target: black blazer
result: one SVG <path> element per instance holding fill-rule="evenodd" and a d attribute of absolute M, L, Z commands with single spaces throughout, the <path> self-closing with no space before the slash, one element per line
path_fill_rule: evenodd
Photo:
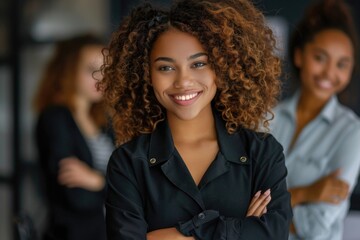
<path fill-rule="evenodd" d="M 108 167 L 108 190 L 106 204 L 107 233 L 109 240 L 139 240 L 146 239 L 146 233 L 153 230 L 170 227 L 176 227 L 185 235 L 204 240 L 237 239 L 264 239 L 287 240 L 292 214 L 290 203 L 290 195 L 287 190 L 286 181 L 287 170 L 285 166 L 282 146 L 270 134 L 266 135 L 243 129 L 234 134 L 228 134 L 225 128 L 225 123 L 217 114 L 215 118 L 217 134 L 220 151 L 204 175 L 198 186 L 194 182 L 185 164 L 174 146 L 170 130 L 166 121 L 159 123 L 155 131 L 151 134 L 143 135 L 117 148 L 110 159 Z M 271 188 L 271 201 L 267 208 L 267 213 L 260 217 L 246 217 L 247 209 L 252 198 L 258 190 L 264 191 Z"/>
<path fill-rule="evenodd" d="M 60 106 L 52 106 L 43 111 L 40 115 L 36 127 L 36 140 L 40 162 L 43 172 L 46 189 L 49 217 L 49 224 L 46 230 L 46 239 L 77 240 L 83 239 L 92 240 L 99 240 L 106 239 L 105 223 L 103 209 L 105 190 L 94 192 L 79 188 L 69 188 L 59 185 L 57 180 L 58 170 L 58 164 L 61 159 L 71 156 L 75 156 L 93 168 L 93 161 L 90 151 L 84 138 L 73 118 L 72 114 L 67 108 Z"/>

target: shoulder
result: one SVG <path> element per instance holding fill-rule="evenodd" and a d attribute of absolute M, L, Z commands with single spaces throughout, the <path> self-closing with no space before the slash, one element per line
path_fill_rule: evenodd
<path fill-rule="evenodd" d="M 54 105 L 46 108 L 40 113 L 39 118 L 40 122 L 42 120 L 49 122 L 56 121 L 62 121 L 66 119 L 71 119 L 72 117 L 70 110 L 67 107 L 58 105 Z"/>
<path fill-rule="evenodd" d="M 36 124 L 36 133 L 42 135 L 48 135 L 60 137 L 61 136 L 67 136 L 68 140 L 74 138 L 74 132 L 71 130 L 75 129 L 74 124 L 74 120 L 70 111 L 70 110 L 65 107 L 61 106 L 50 106 L 43 110 L 39 115 Z"/>
<path fill-rule="evenodd" d="M 269 155 L 277 153 L 281 153 L 283 152 L 283 148 L 282 146 L 275 138 L 271 133 L 261 132 L 256 132 L 251 130 L 245 129 L 241 129 L 238 133 L 244 140 L 247 144 L 248 150 L 251 155 L 261 156 L 262 155 Z"/>
<path fill-rule="evenodd" d="M 281 146 L 271 133 L 267 132 L 254 131 L 252 130 L 242 128 L 235 134 L 237 134 L 242 138 L 251 143 L 254 145 L 277 145 Z"/>
<path fill-rule="evenodd" d="M 349 108 L 343 105 L 339 104 L 336 109 L 335 115 L 335 119 L 332 121 L 331 126 L 333 129 L 337 129 L 343 133 L 343 134 L 348 136 L 351 135 L 360 135 L 360 119 L 358 115 Z"/>
<path fill-rule="evenodd" d="M 116 164 L 120 162 L 124 163 L 127 162 L 133 164 L 137 161 L 138 162 L 142 162 L 147 164 L 147 161 L 150 144 L 150 135 L 152 134 L 143 134 L 127 142 L 122 144 L 115 149 L 111 157 L 109 164 L 114 165 L 112 164 Z"/>
<path fill-rule="evenodd" d="M 232 147 L 235 148 L 244 149 L 248 158 L 252 164 L 256 169 L 265 169 L 269 167 L 271 168 L 275 166 L 285 166 L 285 161 L 284 157 L 283 148 L 281 144 L 274 138 L 272 134 L 263 132 L 257 132 L 247 129 L 240 129 L 236 134 L 238 135 L 237 140 L 238 147 Z"/>
<path fill-rule="evenodd" d="M 36 124 L 36 132 L 39 134 L 48 134 L 60 136 L 65 136 L 73 134 L 73 131 L 69 131 L 77 128 L 76 127 L 74 120 L 70 111 L 68 108 L 61 106 L 50 106 L 43 110 L 39 115 Z M 68 136 L 71 140 L 74 136 Z"/>
<path fill-rule="evenodd" d="M 290 96 L 292 97 L 289 97 L 285 99 L 284 99 L 277 104 L 273 109 L 274 112 L 280 112 L 288 108 L 290 104 L 294 101 L 294 96 Z"/>
<path fill-rule="evenodd" d="M 358 115 L 352 110 L 346 106 L 341 104 L 339 104 L 336 110 L 336 117 L 339 118 L 344 119 L 344 121 L 354 124 L 360 124 L 360 119 Z"/>
<path fill-rule="evenodd" d="M 275 124 L 282 124 L 282 121 L 286 120 L 284 119 L 289 119 L 293 118 L 294 113 L 295 109 L 296 101 L 295 97 L 290 97 L 292 98 L 288 98 L 278 103 L 272 110 L 272 111 L 274 115 L 274 119 L 271 120 L 271 124 L 272 126 Z"/>

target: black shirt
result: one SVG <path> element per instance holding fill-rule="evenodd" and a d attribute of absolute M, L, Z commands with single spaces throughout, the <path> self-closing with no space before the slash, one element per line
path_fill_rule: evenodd
<path fill-rule="evenodd" d="M 107 213 L 107 234 L 109 240 L 115 240 L 146 239 L 146 233 L 160 228 L 177 227 L 184 235 L 206 240 L 214 239 L 218 240 L 223 239 L 288 239 L 288 231 L 292 216 L 292 212 L 290 204 L 290 195 L 287 190 L 286 179 L 287 172 L 284 162 L 283 148 L 270 134 L 257 133 L 243 128 L 234 134 L 228 134 L 225 127 L 225 123 L 217 114 L 215 117 L 217 136 L 220 149 L 215 159 L 207 170 L 197 187 L 188 169 L 175 148 L 167 121 L 159 123 L 155 131 L 151 134 L 144 134 L 129 142 L 124 144 L 114 151 L 109 162 L 107 177 L 108 181 L 108 191 L 106 203 Z M 271 201 L 267 207 L 267 213 L 260 217 L 246 217 L 247 209 L 252 198 L 258 190 L 264 191 L 271 188 Z"/>

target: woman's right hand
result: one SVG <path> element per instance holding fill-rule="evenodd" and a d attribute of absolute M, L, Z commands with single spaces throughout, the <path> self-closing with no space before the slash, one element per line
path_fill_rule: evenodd
<path fill-rule="evenodd" d="M 349 185 L 344 181 L 338 178 L 341 170 L 338 169 L 325 176 L 309 186 L 307 189 L 308 200 L 311 202 L 325 202 L 330 203 L 337 204 L 348 196 L 349 190 Z"/>
<path fill-rule="evenodd" d="M 304 203 L 311 203 L 324 202 L 334 204 L 338 204 L 347 198 L 349 193 L 349 184 L 338 177 L 340 173 L 340 169 L 338 169 L 321 178 L 312 184 L 311 185 L 293 188 L 288 191 L 291 193 L 291 205 L 294 206 Z"/>
<path fill-rule="evenodd" d="M 246 217 L 253 216 L 259 217 L 261 216 L 267 212 L 267 206 L 268 204 L 271 200 L 270 189 L 269 189 L 263 193 L 260 192 L 262 191 L 258 191 L 254 196 L 251 202 L 250 203 L 247 213 Z"/>
<path fill-rule="evenodd" d="M 60 160 L 59 165 L 58 180 L 59 184 L 60 184 L 69 188 L 83 188 L 89 191 L 99 191 L 103 189 L 105 184 L 105 179 L 103 175 L 98 171 L 92 168 L 84 162 L 79 160 L 75 157 L 68 157 Z"/>

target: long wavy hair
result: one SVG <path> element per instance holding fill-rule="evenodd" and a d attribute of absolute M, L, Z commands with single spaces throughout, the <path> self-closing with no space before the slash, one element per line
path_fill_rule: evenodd
<path fill-rule="evenodd" d="M 33 105 L 35 112 L 39 113 L 49 106 L 54 105 L 61 105 L 67 107 L 71 112 L 75 112 L 75 104 L 74 99 L 76 92 L 76 74 L 79 67 L 81 52 L 85 47 L 94 45 L 104 47 L 104 41 L 101 39 L 91 34 L 82 34 L 84 35 L 75 36 L 69 39 L 62 40 L 56 43 L 55 50 L 43 73 L 38 90 L 34 98 Z M 103 100 L 102 102 L 93 103 L 90 110 L 90 114 L 91 116 L 99 127 L 106 126 L 107 118 L 104 108 Z"/>
<path fill-rule="evenodd" d="M 98 86 L 104 93 L 105 101 L 114 109 L 113 122 L 118 144 L 125 142 L 143 133 L 151 133 L 155 128 L 157 123 L 165 119 L 165 109 L 160 105 L 155 96 L 150 81 L 150 66 L 149 57 L 154 43 L 160 35 L 170 28 L 174 28 L 192 35 L 198 39 L 208 54 L 210 64 L 216 74 L 217 93 L 213 101 L 215 108 L 221 112 L 223 118 L 226 122 L 227 131 L 232 134 L 241 127 L 256 130 L 263 126 L 267 127 L 272 116 L 271 109 L 277 102 L 281 86 L 279 76 L 281 72 L 280 59 L 274 54 L 275 42 L 272 31 L 266 24 L 263 14 L 253 6 L 249 0 L 183 0 L 175 3 L 168 11 L 156 9 L 147 3 L 138 7 L 127 17 L 113 34 L 105 54 L 105 62 L 102 67 L 103 79 Z"/>

